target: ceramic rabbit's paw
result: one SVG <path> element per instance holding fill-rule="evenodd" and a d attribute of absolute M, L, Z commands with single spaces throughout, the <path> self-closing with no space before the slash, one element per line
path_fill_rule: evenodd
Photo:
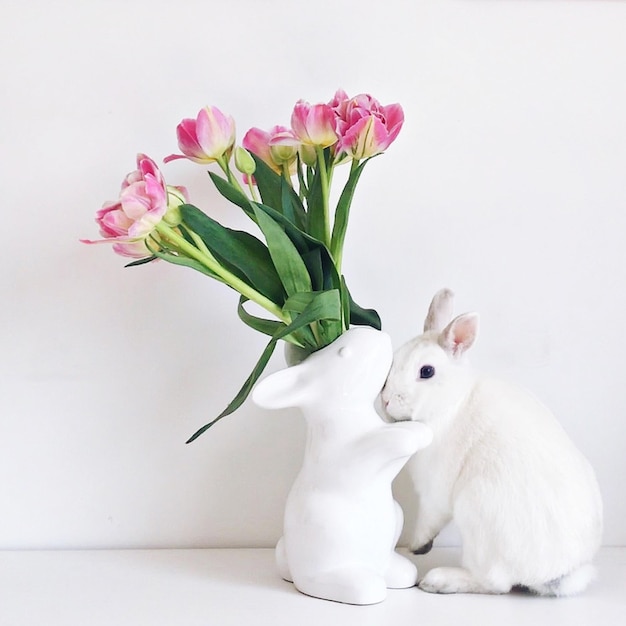
<path fill-rule="evenodd" d="M 361 605 L 367 605 L 376 604 L 385 600 L 387 593 L 384 577 L 374 574 L 370 569 L 359 567 L 348 567 L 335 570 L 328 570 L 319 574 L 302 576 L 295 581 L 296 587 L 303 593 L 310 596 L 348 604 Z"/>
<path fill-rule="evenodd" d="M 400 589 L 409 588 L 415 586 L 418 576 L 417 567 L 408 559 L 394 551 L 391 556 L 389 567 L 385 575 L 386 586 L 389 588 Z"/>

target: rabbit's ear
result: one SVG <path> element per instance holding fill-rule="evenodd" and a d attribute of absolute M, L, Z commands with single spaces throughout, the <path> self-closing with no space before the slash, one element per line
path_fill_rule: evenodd
<path fill-rule="evenodd" d="M 302 394 L 302 385 L 299 384 L 300 378 L 300 366 L 295 366 L 277 372 L 270 375 L 257 384 L 252 394 L 253 401 L 259 406 L 270 409 L 274 409 L 299 406 L 299 401 Z"/>
<path fill-rule="evenodd" d="M 424 325 L 424 332 L 434 331 L 441 332 L 452 318 L 454 293 L 449 289 L 445 288 L 436 293 L 430 305 Z"/>
<path fill-rule="evenodd" d="M 476 338 L 478 330 L 478 314 L 474 313 L 467 313 L 459 316 L 452 321 L 441 333 L 439 339 L 439 343 L 441 347 L 454 357 L 458 357 L 471 347 Z"/>

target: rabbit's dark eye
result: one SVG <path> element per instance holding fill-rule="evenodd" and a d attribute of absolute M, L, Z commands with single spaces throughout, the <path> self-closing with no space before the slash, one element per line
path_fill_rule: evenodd
<path fill-rule="evenodd" d="M 430 365 L 425 365 L 421 367 L 420 372 L 420 378 L 423 379 L 428 379 L 434 376 L 435 372 L 435 370 L 434 366 Z"/>

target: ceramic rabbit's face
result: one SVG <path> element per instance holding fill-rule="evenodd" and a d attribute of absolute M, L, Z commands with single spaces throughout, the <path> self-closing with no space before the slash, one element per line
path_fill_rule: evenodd
<path fill-rule="evenodd" d="M 312 355 L 306 362 L 307 374 L 311 376 L 311 384 L 312 392 L 316 389 L 321 393 L 335 393 L 343 397 L 357 396 L 374 399 L 381 390 L 391 366 L 393 352 L 390 338 L 386 334 L 367 327 L 351 328 L 332 344 Z"/>
<path fill-rule="evenodd" d="M 391 341 L 388 335 L 368 327 L 358 327 L 347 331 L 333 343 L 311 355 L 302 363 L 273 374 L 258 384 L 253 394 L 254 401 L 261 406 L 268 408 L 303 407 L 315 404 L 322 400 L 329 402 L 348 402 L 352 399 L 373 402 L 383 386 L 391 365 L 393 354 Z"/>

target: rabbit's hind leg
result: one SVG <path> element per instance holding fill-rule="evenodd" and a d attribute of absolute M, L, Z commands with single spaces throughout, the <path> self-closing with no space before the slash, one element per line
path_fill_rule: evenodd
<path fill-rule="evenodd" d="M 528 585 L 528 588 L 533 592 L 539 595 L 560 597 L 575 595 L 585 590 L 589 584 L 596 576 L 596 570 L 592 565 L 586 564 L 559 578 L 537 585 Z"/>
<path fill-rule="evenodd" d="M 500 581 L 484 581 L 476 579 L 469 570 L 459 567 L 439 567 L 429 571 L 422 580 L 418 583 L 418 587 L 424 591 L 431 593 L 451 594 L 454 593 L 473 593 L 500 594 L 510 592 L 511 586 L 508 582 Z"/>

